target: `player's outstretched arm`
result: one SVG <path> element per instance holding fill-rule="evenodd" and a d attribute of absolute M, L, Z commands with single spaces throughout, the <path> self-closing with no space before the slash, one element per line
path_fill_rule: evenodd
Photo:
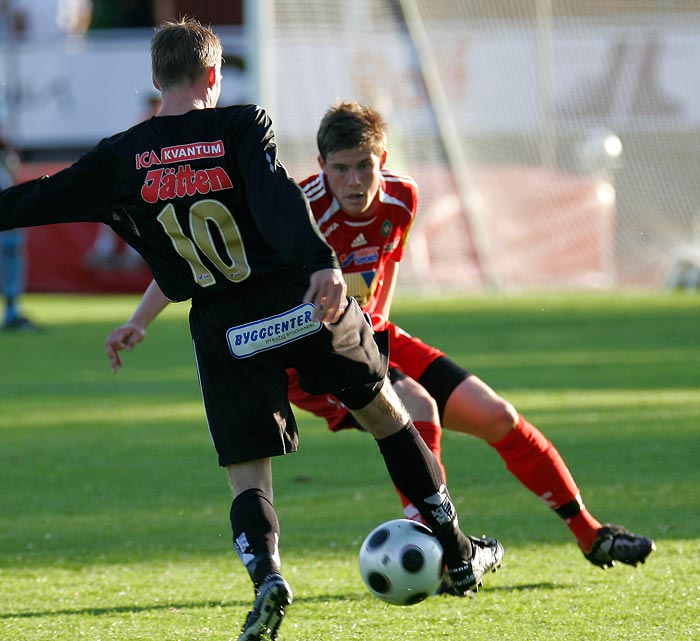
<path fill-rule="evenodd" d="M 145 338 L 147 328 L 150 324 L 167 305 L 170 301 L 165 296 L 154 280 L 149 285 L 131 318 L 124 324 L 112 330 L 105 341 L 105 349 L 111 366 L 112 372 L 116 374 L 119 369 L 123 364 L 119 352 L 123 350 L 130 351 Z"/>
<path fill-rule="evenodd" d="M 304 302 L 312 302 L 315 306 L 315 318 L 321 322 L 334 323 L 339 320 L 347 305 L 346 291 L 347 287 L 340 269 L 326 268 L 312 273 L 310 279 L 310 285 L 304 297 Z"/>

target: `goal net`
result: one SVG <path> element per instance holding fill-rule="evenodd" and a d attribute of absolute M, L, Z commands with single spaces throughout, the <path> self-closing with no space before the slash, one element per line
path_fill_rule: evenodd
<path fill-rule="evenodd" d="M 265 105 L 273 118 L 283 161 L 297 180 L 317 170 L 315 132 L 326 107 L 339 98 L 369 103 L 381 111 L 389 124 L 389 166 L 412 174 L 421 188 L 421 202 L 398 285 L 405 289 L 497 290 L 654 287 L 688 283 L 700 264 L 700 154 L 700 85 L 694 79 L 700 66 L 700 1 L 576 0 L 274 0 L 261 18 L 260 74 Z"/>

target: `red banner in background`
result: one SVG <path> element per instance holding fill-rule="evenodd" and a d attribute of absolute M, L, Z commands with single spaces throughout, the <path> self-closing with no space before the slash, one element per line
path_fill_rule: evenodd
<path fill-rule="evenodd" d="M 71 223 L 29 228 L 27 242 L 27 292 L 75 293 L 90 294 L 101 293 L 142 293 L 152 278 L 150 271 L 145 262 L 108 227 L 99 223 Z M 52 174 L 63 168 L 66 164 L 24 164 L 16 174 L 17 183 L 48 174 Z"/>
<path fill-rule="evenodd" d="M 472 192 L 484 222 L 483 239 L 495 282 L 510 290 L 533 288 L 608 288 L 615 283 L 616 216 L 613 185 L 600 180 L 528 167 L 491 167 L 471 172 Z M 150 271 L 141 258 L 105 225 L 92 223 L 74 223 L 31 228 L 28 239 L 28 292 L 96 293 L 142 293 L 151 279 Z M 398 287 L 457 286 L 464 291 L 484 289 L 484 266 L 473 245 L 474 234 L 457 194 L 446 190 L 452 179 L 444 169 L 422 171 L 419 167 L 414 174 L 424 194 L 424 205 L 413 228 Z M 63 165 L 26 165 L 16 178 L 20 181 L 59 170 Z"/>
<path fill-rule="evenodd" d="M 123 242 L 117 236 L 116 251 L 111 255 L 97 256 L 93 250 L 99 234 L 103 229 L 112 234 L 112 230 L 102 224 L 86 223 L 70 223 L 30 228 L 28 235 L 27 249 L 28 259 L 27 292 L 79 293 L 89 294 L 102 293 L 142 293 L 152 278 L 150 270 L 138 256 L 134 259 Z"/>

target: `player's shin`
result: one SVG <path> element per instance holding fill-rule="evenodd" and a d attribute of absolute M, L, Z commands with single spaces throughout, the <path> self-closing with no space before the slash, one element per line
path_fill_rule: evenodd
<path fill-rule="evenodd" d="M 236 496 L 231 505 L 230 516 L 234 547 L 238 556 L 246 568 L 256 588 L 260 586 L 266 577 L 272 572 L 279 572 L 281 562 L 278 549 L 279 535 L 279 523 L 271 501 L 261 489 L 249 489 Z"/>
<path fill-rule="evenodd" d="M 436 458 L 440 464 L 443 475 L 446 479 L 446 472 L 441 459 L 441 436 L 442 430 L 440 424 L 434 421 L 420 421 L 413 418 L 413 422 L 421 437 Z M 425 524 L 425 520 L 415 506 L 396 488 L 397 493 L 402 504 L 403 511 L 406 518 L 421 523 Z"/>
<path fill-rule="evenodd" d="M 473 556 L 471 542 L 460 530 L 456 510 L 450 498 L 440 464 L 420 436 L 410 420 L 405 427 L 390 436 L 377 440 L 379 447 L 392 480 L 401 493 L 410 500 L 443 546 L 445 563 L 449 566 L 457 564 Z"/>
<path fill-rule="evenodd" d="M 499 454 L 512 474 L 527 488 L 540 498 L 561 518 L 577 539 L 581 548 L 587 551 L 592 548 L 602 524 L 592 516 L 583 503 L 576 483 L 563 458 L 551 442 L 533 425 L 520 415 L 517 426 L 501 440 L 490 444 Z"/>

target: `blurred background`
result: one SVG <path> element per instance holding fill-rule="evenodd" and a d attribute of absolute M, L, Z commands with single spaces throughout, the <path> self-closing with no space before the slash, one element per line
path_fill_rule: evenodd
<path fill-rule="evenodd" d="M 220 104 L 253 102 L 266 106 L 273 120 L 282 159 L 293 177 L 300 180 L 316 170 L 316 126 L 329 104 L 339 98 L 368 102 L 383 112 L 389 124 L 389 166 L 412 174 L 421 187 L 421 201 L 398 286 L 405 291 L 621 290 L 700 287 L 700 82 L 700 0 L 213 0 L 0 0 L 0 128 L 18 180 L 58 170 L 105 136 L 134 125 L 158 110 L 157 96 L 151 84 L 148 44 L 155 24 L 187 14 L 213 26 L 225 45 L 224 90 Z M 142 290 L 150 278 L 138 257 L 95 225 L 60 225 L 30 230 L 28 291 L 102 292 Z"/>

